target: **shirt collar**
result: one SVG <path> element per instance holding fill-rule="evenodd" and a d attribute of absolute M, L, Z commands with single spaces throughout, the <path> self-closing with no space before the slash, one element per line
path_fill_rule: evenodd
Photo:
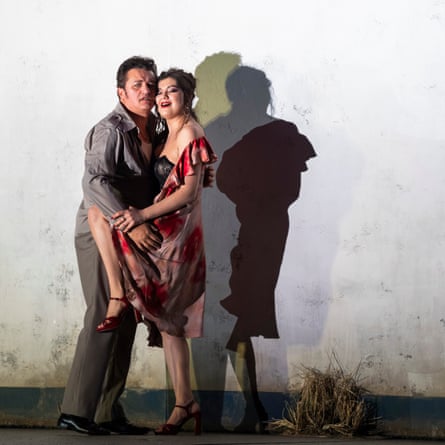
<path fill-rule="evenodd" d="M 130 116 L 127 110 L 119 101 L 114 110 L 114 113 L 120 117 L 118 126 L 122 131 L 127 132 L 132 130 L 136 128 L 136 124 Z"/>

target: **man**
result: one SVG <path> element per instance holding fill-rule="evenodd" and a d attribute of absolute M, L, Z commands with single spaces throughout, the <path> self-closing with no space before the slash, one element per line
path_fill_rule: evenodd
<path fill-rule="evenodd" d="M 131 57 L 122 63 L 117 72 L 117 90 L 119 102 L 114 110 L 90 130 L 85 140 L 85 171 L 82 183 L 84 196 L 77 215 L 75 241 L 80 277 L 87 308 L 84 319 L 84 326 L 80 333 L 70 374 L 65 391 L 57 426 L 92 435 L 103 435 L 112 433 L 137 435 L 147 433 L 150 429 L 133 425 L 127 420 L 122 407 L 118 400 L 124 389 L 129 368 L 136 327 L 136 322 L 133 314 L 130 310 L 118 330 L 107 333 L 97 333 L 96 327 L 104 317 L 110 296 L 107 279 L 102 261 L 88 223 L 88 208 L 95 204 L 108 219 L 117 211 L 131 206 L 142 208 L 152 203 L 156 188 L 150 165 L 152 147 L 156 146 L 155 118 L 151 112 L 155 100 L 157 67 L 151 58 Z M 143 224 L 133 229 L 128 235 L 140 250 L 156 249 L 161 245 L 156 231 L 148 224 Z"/>

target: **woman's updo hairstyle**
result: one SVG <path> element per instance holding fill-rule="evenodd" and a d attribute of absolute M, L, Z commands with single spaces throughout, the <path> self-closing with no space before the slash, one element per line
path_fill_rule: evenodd
<path fill-rule="evenodd" d="M 167 78 L 171 78 L 175 79 L 178 87 L 183 91 L 184 97 L 184 105 L 186 117 L 191 116 L 197 121 L 197 117 L 192 108 L 192 103 L 195 96 L 196 80 L 194 76 L 190 73 L 178 68 L 170 68 L 170 69 L 161 73 L 158 78 L 158 82 L 162 80 Z"/>

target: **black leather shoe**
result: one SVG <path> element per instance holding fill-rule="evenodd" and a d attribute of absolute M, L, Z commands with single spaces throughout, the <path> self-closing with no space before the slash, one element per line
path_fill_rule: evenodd
<path fill-rule="evenodd" d="M 144 435 L 151 431 L 151 428 L 138 426 L 132 424 L 126 419 L 118 419 L 120 420 L 115 420 L 108 422 L 104 422 L 99 424 L 100 427 L 107 430 L 112 433 L 123 435 Z"/>
<path fill-rule="evenodd" d="M 94 422 L 89 420 L 86 418 L 62 413 L 59 418 L 56 425 L 60 428 L 71 430 L 80 433 L 92 435 L 108 435 L 111 433 L 109 431 L 99 426 Z"/>

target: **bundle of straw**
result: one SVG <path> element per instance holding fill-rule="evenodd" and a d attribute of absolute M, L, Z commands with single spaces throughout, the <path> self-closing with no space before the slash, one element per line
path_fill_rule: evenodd
<path fill-rule="evenodd" d="M 301 374 L 302 384 L 299 394 L 293 396 L 290 402 L 286 402 L 283 418 L 270 421 L 268 427 L 269 431 L 285 434 L 325 434 L 351 436 L 365 431 L 368 420 L 365 401 L 363 397 L 367 390 L 358 383 L 358 369 L 352 374 L 346 374 L 338 363 L 336 367 L 331 363 L 326 372 L 322 372 L 315 368 L 302 368 Z"/>

